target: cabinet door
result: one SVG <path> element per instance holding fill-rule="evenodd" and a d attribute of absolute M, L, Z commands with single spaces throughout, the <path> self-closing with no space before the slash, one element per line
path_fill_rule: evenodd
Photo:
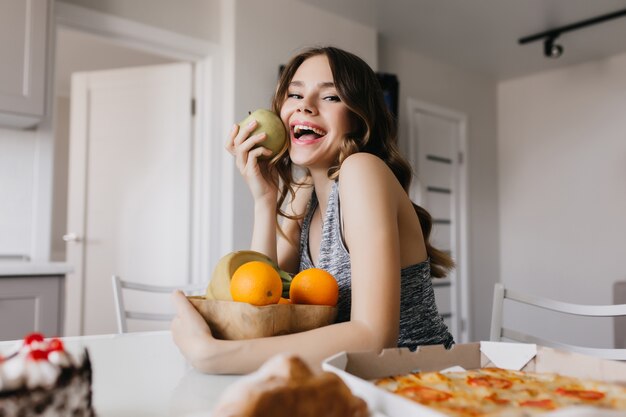
<path fill-rule="evenodd" d="M 60 336 L 62 331 L 63 291 L 63 276 L 51 276 L 29 277 L 18 276 L 16 277 L 0 277 L 0 340 L 12 340 L 21 339 L 26 334 L 34 331 L 44 333 L 47 337 Z"/>
<path fill-rule="evenodd" d="M 35 123 L 42 118 L 45 112 L 46 41 L 49 6 L 49 0 L 0 0 L 0 124 L 22 127 L 26 127 Z"/>

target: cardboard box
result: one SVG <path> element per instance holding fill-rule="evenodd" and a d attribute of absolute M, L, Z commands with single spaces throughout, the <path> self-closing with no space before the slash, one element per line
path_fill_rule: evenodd
<path fill-rule="evenodd" d="M 485 367 L 494 367 L 535 372 L 557 373 L 574 377 L 593 379 L 626 384 L 626 363 L 604 360 L 580 354 L 565 352 L 532 344 L 493 342 L 472 343 L 455 345 L 448 351 L 442 346 L 423 346 L 412 352 L 406 348 L 386 349 L 382 353 L 364 352 L 340 353 L 325 360 L 322 365 L 324 370 L 336 373 L 345 381 L 355 394 L 366 400 L 371 411 L 382 413 L 389 417 L 445 417 L 442 413 L 377 387 L 369 381 L 374 379 L 411 372 L 417 370 L 426 372 L 442 370 L 454 366 L 460 366 L 467 370 Z M 542 414 L 546 417 L 580 417 L 584 416 L 603 417 L 625 416 L 626 412 L 609 411 L 586 407 L 575 407 Z"/>

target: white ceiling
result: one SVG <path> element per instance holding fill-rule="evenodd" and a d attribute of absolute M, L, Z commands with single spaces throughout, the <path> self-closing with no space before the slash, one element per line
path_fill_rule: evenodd
<path fill-rule="evenodd" d="M 381 36 L 388 41 L 397 43 L 415 52 L 454 66 L 500 80 L 517 77 L 536 72 L 598 59 L 626 52 L 626 16 L 561 35 L 558 42 L 564 46 L 564 55 L 557 59 L 544 58 L 542 41 L 521 45 L 517 44 L 519 38 L 626 8 L 626 0 L 298 0 L 376 28 Z M 171 61 L 158 56 L 126 48 L 100 37 L 60 28 L 57 37 L 57 92 L 68 94 L 71 72 L 165 63 Z"/>
<path fill-rule="evenodd" d="M 536 72 L 584 62 L 626 52 L 626 16 L 564 34 L 558 39 L 564 48 L 563 56 L 557 59 L 544 58 L 542 41 L 521 45 L 517 44 L 519 38 L 626 8 L 626 0 L 299 0 L 378 29 L 381 38 L 400 44 L 418 54 L 427 56 L 448 64 L 500 80 L 517 77 Z"/>

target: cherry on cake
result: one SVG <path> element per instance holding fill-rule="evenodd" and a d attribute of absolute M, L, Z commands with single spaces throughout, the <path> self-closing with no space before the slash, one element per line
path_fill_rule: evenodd
<path fill-rule="evenodd" d="M 78 417 L 95 415 L 92 405 L 92 392 L 91 388 L 92 372 L 88 354 L 86 350 L 77 355 L 73 355 L 66 351 L 62 341 L 56 338 L 46 339 L 39 333 L 32 333 L 25 337 L 12 352 L 0 352 L 0 417 L 25 416 L 37 416 L 50 417 L 71 416 Z"/>

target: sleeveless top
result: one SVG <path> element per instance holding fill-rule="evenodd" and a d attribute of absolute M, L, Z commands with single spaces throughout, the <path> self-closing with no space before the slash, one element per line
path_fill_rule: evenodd
<path fill-rule="evenodd" d="M 437 310 L 431 279 L 429 259 L 401 269 L 400 325 L 397 346 L 414 350 L 420 345 L 443 344 L 447 349 L 454 343 L 453 339 Z M 342 237 L 339 203 L 338 181 L 335 181 L 332 186 L 327 208 L 324 218 L 320 248 L 319 265 L 315 266 L 311 259 L 309 247 L 309 236 L 311 219 L 318 204 L 317 195 L 313 192 L 303 221 L 300 242 L 300 270 L 316 267 L 327 271 L 336 278 L 339 288 L 338 314 L 336 322 L 350 321 L 351 297 L 351 273 L 350 256 Z"/>

